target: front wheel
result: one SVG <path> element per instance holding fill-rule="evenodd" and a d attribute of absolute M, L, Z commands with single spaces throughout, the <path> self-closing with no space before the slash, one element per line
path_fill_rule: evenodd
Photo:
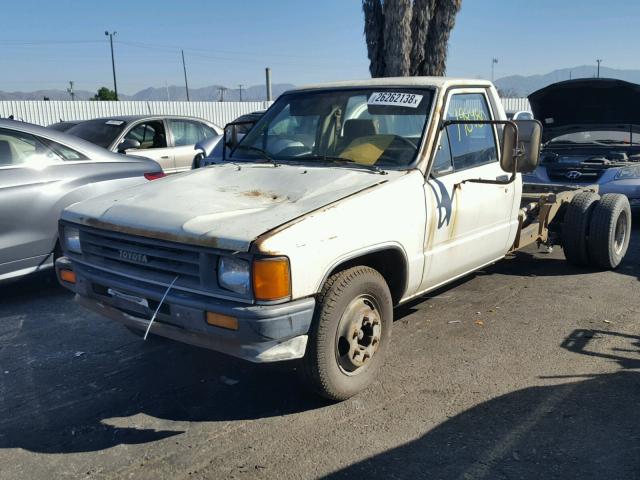
<path fill-rule="evenodd" d="M 366 388 L 373 380 L 382 363 L 389 342 L 393 320 L 393 308 L 391 295 L 386 282 L 380 273 L 370 267 L 358 266 L 334 274 L 327 280 L 318 298 L 318 305 L 311 329 L 302 372 L 306 383 L 314 390 L 326 398 L 337 401 L 345 400 Z"/>

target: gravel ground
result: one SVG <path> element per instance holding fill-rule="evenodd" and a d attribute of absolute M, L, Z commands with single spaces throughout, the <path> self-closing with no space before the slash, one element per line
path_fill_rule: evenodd
<path fill-rule="evenodd" d="M 339 404 L 326 403 L 301 389 L 292 364 L 255 366 L 211 352 L 155 338 L 144 342 L 117 324 L 87 312 L 72 301 L 72 296 L 41 275 L 0 287 L 0 479 L 97 478 L 235 478 L 239 479 L 350 478 L 363 474 L 370 478 L 487 479 L 640 479 L 640 230 L 636 228 L 627 259 L 615 273 L 577 269 L 565 263 L 561 249 L 549 254 L 531 248 L 436 293 L 397 309 L 391 348 L 379 381 L 361 395 Z"/>

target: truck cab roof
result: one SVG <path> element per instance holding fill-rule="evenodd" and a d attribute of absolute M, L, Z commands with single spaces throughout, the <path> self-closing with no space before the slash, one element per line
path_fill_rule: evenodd
<path fill-rule="evenodd" d="M 385 77 L 360 80 L 342 81 L 308 85 L 289 90 L 289 92 L 320 89 L 338 88 L 365 87 L 377 86 L 384 87 L 394 86 L 413 87 L 421 87 L 444 88 L 466 86 L 470 86 L 492 87 L 493 85 L 489 80 L 448 77 Z"/>

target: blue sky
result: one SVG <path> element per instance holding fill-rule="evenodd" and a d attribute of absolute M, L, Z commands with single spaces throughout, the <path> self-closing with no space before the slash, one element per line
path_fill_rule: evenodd
<path fill-rule="evenodd" d="M 66 89 L 68 80 L 74 80 L 76 89 L 95 90 L 101 85 L 112 86 L 110 55 L 105 30 L 117 31 L 115 47 L 119 91 L 133 93 L 147 86 L 181 85 L 183 81 L 180 48 L 184 49 L 192 88 L 221 83 L 230 87 L 264 83 L 264 66 L 272 67 L 274 82 L 300 84 L 352 78 L 367 78 L 368 70 L 360 0 L 196 0 L 164 1 L 22 0 L 18 2 L 3 2 L 0 29 L 0 89 L 28 91 L 45 88 Z M 449 50 L 448 75 L 489 78 L 492 57 L 497 57 L 496 78 L 507 75 L 545 73 L 554 69 L 595 63 L 595 58 L 602 58 L 605 66 L 616 68 L 640 68 L 635 52 L 639 41 L 640 2 L 633 0 L 611 0 L 607 2 L 591 0 L 465 0 L 452 35 Z"/>

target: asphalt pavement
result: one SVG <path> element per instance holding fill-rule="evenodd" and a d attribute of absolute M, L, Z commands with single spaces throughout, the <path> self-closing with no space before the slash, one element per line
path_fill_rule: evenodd
<path fill-rule="evenodd" d="M 294 363 L 258 366 L 199 349 L 153 337 L 145 342 L 119 325 L 88 312 L 73 302 L 71 295 L 42 275 L 0 287 L 0 479 L 100 478 L 243 479 L 353 478 L 410 479 L 640 479 L 640 230 L 636 226 L 628 256 L 618 270 L 610 273 L 568 266 L 559 248 L 552 253 L 529 249 L 439 291 L 397 309 L 389 355 L 378 381 L 363 393 L 339 405 L 326 402 L 300 388 Z"/>

